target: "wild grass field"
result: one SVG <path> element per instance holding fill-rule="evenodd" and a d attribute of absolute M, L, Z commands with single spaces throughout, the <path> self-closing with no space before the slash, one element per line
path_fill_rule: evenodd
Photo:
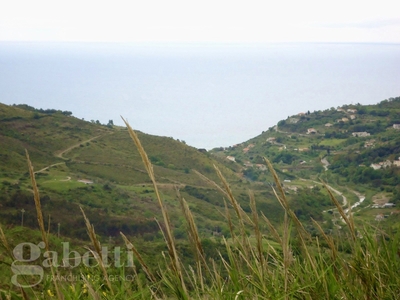
<path fill-rule="evenodd" d="M 400 295 L 400 280 L 399 233 L 385 231 L 378 226 L 355 223 L 352 214 L 345 212 L 341 204 L 326 186 L 326 197 L 334 204 L 342 226 L 326 233 L 324 224 L 313 220 L 313 228 L 318 233 L 312 235 L 295 214 L 287 198 L 277 174 L 269 161 L 265 160 L 274 181 L 273 190 L 276 204 L 281 207 L 281 222 L 274 226 L 257 208 L 254 193 L 248 192 L 248 212 L 244 211 L 218 167 L 214 166 L 213 179 L 208 179 L 199 173 L 200 178 L 212 185 L 221 193 L 224 205 L 219 212 L 219 218 L 223 219 L 230 236 L 226 238 L 217 231 L 214 239 L 203 239 L 197 227 L 197 221 L 192 212 L 193 204 L 189 204 L 177 188 L 188 244 L 183 244 L 177 239 L 171 221 L 176 215 L 171 216 L 168 201 L 162 195 L 155 175 L 157 171 L 135 131 L 126 123 L 128 131 L 136 146 L 141 157 L 155 196 L 161 216 L 157 221 L 161 235 L 165 242 L 163 246 L 155 249 L 145 249 L 143 245 L 152 248 L 151 243 L 136 244 L 121 231 L 120 235 L 124 242 L 121 256 L 112 240 L 106 241 L 100 239 L 90 221 L 90 215 L 81 208 L 79 215 L 92 245 L 74 250 L 87 253 L 87 264 L 82 262 L 75 267 L 71 267 L 81 256 L 72 252 L 67 254 L 68 258 L 75 257 L 75 262 L 68 260 L 59 265 L 61 257 L 60 239 L 47 230 L 42 212 L 41 200 L 30 160 L 27 154 L 39 230 L 30 232 L 28 236 L 22 236 L 21 228 L 14 229 L 2 228 L 0 232 L 2 271 L 2 283 L 0 297 L 7 299 L 257 299 L 398 299 Z M 43 242 L 40 252 L 42 260 L 31 260 L 32 252 L 23 256 L 14 248 L 29 236 L 33 244 Z M 105 253 L 101 246 L 114 247 L 113 253 Z M 39 270 L 44 270 L 43 280 L 34 285 L 38 281 L 37 277 Z M 40 263 L 38 270 L 24 267 Z M 186 190 L 186 194 L 199 193 L 199 190 Z M 45 177 L 37 180 L 46 185 Z M 132 187 L 145 191 L 143 187 Z"/>

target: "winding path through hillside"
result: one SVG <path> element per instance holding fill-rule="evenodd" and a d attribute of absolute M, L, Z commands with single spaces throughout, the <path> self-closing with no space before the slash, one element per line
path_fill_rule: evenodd
<path fill-rule="evenodd" d="M 77 148 L 81 146 L 81 145 L 91 141 L 100 137 L 105 136 L 103 135 L 100 135 L 93 137 L 87 140 L 80 142 L 77 144 L 71 146 L 66 149 L 61 151 L 57 153 L 55 153 L 55 156 L 60 158 L 62 159 L 66 159 L 62 156 L 65 154 L 75 148 Z"/>
<path fill-rule="evenodd" d="M 64 162 L 60 162 L 62 163 L 56 163 L 48 166 L 39 170 L 34 172 L 36 174 L 44 171 L 50 168 L 51 167 L 64 164 Z"/>
<path fill-rule="evenodd" d="M 349 211 L 352 210 L 358 206 L 366 199 L 365 195 L 362 194 L 354 190 L 348 189 L 348 190 L 356 195 L 358 196 L 356 197 L 360 200 L 355 203 L 349 208 L 344 209 L 345 214 L 348 216 L 349 216 Z M 332 191 L 343 198 L 343 202 L 342 206 L 344 207 L 348 205 L 347 197 L 341 192 L 331 186 L 327 184 L 325 185 Z M 317 184 L 321 184 L 322 186 L 322 183 L 316 181 L 304 179 L 302 178 L 301 180 L 305 181 L 309 181 Z M 344 224 L 345 222 L 344 220 L 341 216 L 340 218 Z M 324 211 L 322 212 L 326 212 L 328 211 Z M 327 210 L 329 211 L 333 210 L 331 209 L 332 210 Z M 352 214 L 354 213 L 352 212 L 351 212 Z"/>
<path fill-rule="evenodd" d="M 356 194 L 359 199 L 359 201 L 355 203 L 351 206 L 351 210 L 352 209 L 358 206 L 366 199 L 365 195 L 363 195 L 360 193 L 356 191 L 352 190 L 349 190 L 353 193 Z M 349 210 L 348 207 L 346 210 L 345 208 L 345 213 L 347 214 Z"/>
<path fill-rule="evenodd" d="M 325 185 L 332 191 L 338 195 L 342 197 L 343 201 L 342 206 L 346 206 L 348 202 L 346 196 L 341 192 L 337 190 L 331 186 L 327 184 Z M 310 180 L 302 178 L 299 179 L 303 181 L 307 181 L 320 185 L 324 185 L 320 182 L 314 181 L 315 180 Z"/>
<path fill-rule="evenodd" d="M 108 133 L 96 136 L 84 141 L 82 141 L 69 147 L 68 148 L 55 153 L 53 154 L 57 157 L 66 160 L 66 159 L 63 155 L 68 152 L 75 148 L 80 147 L 81 145 L 86 143 L 103 136 L 107 134 L 112 134 L 115 132 L 110 132 L 112 133 Z M 59 165 L 66 164 L 63 162 L 58 163 L 52 164 L 43 168 L 39 170 L 34 172 L 36 174 L 44 171 L 47 170 L 52 167 Z M 66 178 L 68 179 L 63 181 L 67 181 L 71 179 L 70 177 L 68 177 Z"/>
<path fill-rule="evenodd" d="M 343 193 L 335 189 L 331 186 L 326 184 L 327 187 L 331 190 L 338 195 L 342 197 L 343 201 L 342 206 L 347 206 L 348 200 L 347 202 L 347 198 L 346 195 L 345 197 Z"/>

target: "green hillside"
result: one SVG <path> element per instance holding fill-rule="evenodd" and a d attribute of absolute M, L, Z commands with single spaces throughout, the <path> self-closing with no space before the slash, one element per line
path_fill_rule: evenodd
<path fill-rule="evenodd" d="M 352 205 L 360 201 L 361 197 L 365 197 L 361 204 L 355 208 L 357 217 L 361 220 L 373 221 L 379 213 L 394 219 L 392 213 L 397 211 L 395 207 L 388 208 L 392 204 L 387 204 L 385 208 L 371 209 L 378 206 L 382 206 L 386 203 L 400 204 L 400 97 L 382 101 L 375 105 L 363 105 L 359 104 L 327 109 L 323 111 L 306 112 L 288 117 L 258 136 L 243 143 L 226 148 L 216 148 L 211 151 L 214 155 L 227 160 L 234 160 L 233 164 L 240 168 L 244 177 L 253 182 L 263 182 L 268 180 L 268 172 L 263 165 L 263 157 L 266 157 L 273 162 L 283 181 L 287 193 L 297 193 L 306 186 L 318 186 L 321 179 L 325 181 L 336 189 L 346 197 Z M 302 210 L 302 214 L 307 213 Z"/>
<path fill-rule="evenodd" d="M 112 119 L 107 125 L 77 119 L 68 111 L 34 109 L 26 105 L 9 106 L 0 104 L 0 298 L 11 299 L 104 299 L 254 299 L 332 299 L 353 297 L 359 299 L 395 299 L 399 293 L 398 258 L 400 187 L 400 98 L 393 98 L 374 105 L 352 105 L 291 116 L 249 141 L 226 148 L 216 148 L 209 152 L 188 146 L 178 140 L 136 132 L 153 167 L 156 185 L 152 183 L 138 150 L 131 138 L 127 128 L 113 126 Z M 29 153 L 40 195 L 41 209 L 35 204 L 25 148 Z M 36 267 L 46 276 L 38 278 L 39 273 L 29 273 Z M 26 274 L 15 273 L 20 265 Z M 220 178 L 213 166 L 222 172 Z M 43 214 L 43 221 L 37 214 L 37 210 Z M 22 288 L 17 287 L 22 281 L 26 285 Z M 65 251 L 66 243 L 72 247 Z M 121 257 L 126 264 L 120 265 Z M 120 258 L 120 249 L 125 249 Z"/>
<path fill-rule="evenodd" d="M 213 165 L 217 166 L 227 179 L 244 211 L 250 212 L 248 189 L 254 192 L 258 209 L 274 222 L 281 222 L 282 207 L 274 199 L 271 187 L 274 183 L 264 161 L 264 156 L 273 163 L 280 177 L 293 209 L 302 220 L 309 222 L 311 217 L 317 220 L 325 220 L 328 229 L 333 218 L 322 211 L 329 211 L 333 206 L 321 184 L 322 179 L 335 189 L 337 200 L 353 205 L 365 198 L 355 210 L 358 219 L 373 221 L 378 214 L 396 212 L 396 207 L 371 208 L 389 203 L 396 204 L 400 197 L 398 160 L 400 155 L 400 130 L 395 128 L 400 122 L 400 98 L 393 98 L 374 105 L 351 105 L 319 111 L 300 113 L 281 121 L 258 136 L 244 143 L 226 148 L 216 148 L 209 152 L 193 148 L 173 138 L 154 136 L 138 132 L 139 137 L 154 167 L 156 179 L 168 206 L 178 237 L 185 238 L 183 220 L 176 190 L 187 200 L 198 221 L 199 230 L 208 238 L 216 233 L 228 233 L 227 224 L 220 218 L 224 208 L 224 196 L 211 184 L 199 176 L 197 172 L 220 184 Z M 24 105 L 9 106 L 0 104 L 0 186 L 1 214 L 3 223 L 17 225 L 21 222 L 21 209 L 25 209 L 24 225 L 35 228 L 36 223 L 25 154 L 27 148 L 35 169 L 45 213 L 51 216 L 50 228 L 55 232 L 59 222 L 66 236 L 84 238 L 86 233 L 82 226 L 79 205 L 86 209 L 101 236 L 117 236 L 122 229 L 129 235 L 144 237 L 151 240 L 160 237 L 158 226 L 153 219 L 161 216 L 152 185 L 139 154 L 130 137 L 126 128 L 101 124 L 97 121 L 88 122 L 73 117 L 71 112 L 37 109 Z M 371 165 L 381 166 L 389 160 L 391 166 L 374 169 Z"/>
<path fill-rule="evenodd" d="M 36 218 L 25 154 L 27 148 L 36 173 L 36 178 L 41 194 L 44 213 L 51 217 L 50 230 L 56 232 L 60 223 L 61 233 L 67 236 L 86 239 L 86 231 L 83 226 L 79 206 L 83 207 L 96 227 L 97 233 L 104 237 L 119 236 L 119 231 L 123 230 L 126 234 L 149 239 L 160 238 L 159 228 L 154 219 L 161 216 L 158 204 L 155 200 L 154 190 L 139 154 L 126 129 L 122 127 L 112 126 L 112 122 L 106 126 L 95 122 L 88 122 L 73 117 L 70 112 L 50 110 L 39 110 L 25 105 L 9 106 L 0 104 L 0 159 L 1 163 L 0 178 L 0 191 L 1 219 L 4 224 L 17 226 L 21 223 L 21 210 L 24 209 L 24 226 L 36 227 Z M 217 166 L 231 184 L 244 208 L 249 212 L 248 193 L 249 183 L 243 180 L 225 160 L 220 160 L 203 150 L 196 149 L 172 138 L 155 136 L 138 132 L 139 137 L 154 167 L 157 182 L 168 206 L 178 236 L 184 238 L 184 226 L 176 189 L 190 204 L 191 209 L 199 220 L 199 230 L 207 237 L 212 236 L 213 232 L 228 232 L 227 225 L 221 219 L 221 211 L 225 209 L 222 194 L 212 185 L 199 176 L 198 172 L 215 181 L 219 181 L 213 166 Z M 275 212 L 269 212 L 266 205 L 271 197 L 260 199 L 266 213 L 276 221 L 279 215 Z M 265 195 L 273 196 L 271 192 L 261 191 Z"/>

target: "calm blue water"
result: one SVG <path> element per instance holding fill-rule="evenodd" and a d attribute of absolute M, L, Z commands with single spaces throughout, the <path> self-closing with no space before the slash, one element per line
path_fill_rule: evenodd
<path fill-rule="evenodd" d="M 128 119 L 134 128 L 147 133 L 172 137 L 186 141 L 190 145 L 209 149 L 218 146 L 228 146 L 248 140 L 290 115 L 309 110 L 315 111 L 350 103 L 373 104 L 390 97 L 400 96 L 400 45 L 374 44 L 282 44 L 260 45 L 160 45 L 51 43 L 0 43 L 0 102 L 7 104 L 23 103 L 39 108 L 52 108 L 72 111 L 74 116 L 88 120 L 98 120 L 105 124 L 111 119 L 121 126 L 120 115 Z"/>

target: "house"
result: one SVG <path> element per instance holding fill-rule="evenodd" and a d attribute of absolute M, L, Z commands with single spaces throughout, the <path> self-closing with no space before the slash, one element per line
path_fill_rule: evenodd
<path fill-rule="evenodd" d="M 300 116 L 305 116 L 305 113 L 303 112 L 301 112 L 296 115 Z"/>
<path fill-rule="evenodd" d="M 256 164 L 256 166 L 259 170 L 263 171 L 267 170 L 267 166 L 263 164 Z"/>
<path fill-rule="evenodd" d="M 388 160 L 385 161 L 381 163 L 383 168 L 391 167 L 392 166 L 392 162 Z"/>
<path fill-rule="evenodd" d="M 327 123 L 326 122 L 325 127 L 331 127 L 334 126 L 330 123 Z"/>
<path fill-rule="evenodd" d="M 337 108 L 337 111 L 341 112 L 345 112 L 346 111 L 342 108 Z"/>
<path fill-rule="evenodd" d="M 393 166 L 400 167 L 400 160 L 396 160 L 394 161 L 393 162 Z"/>
<path fill-rule="evenodd" d="M 375 170 L 381 169 L 381 165 L 379 164 L 371 164 L 370 167 L 371 167 Z"/>
<path fill-rule="evenodd" d="M 347 112 L 352 113 L 357 113 L 357 110 L 355 109 L 347 109 Z"/>
<path fill-rule="evenodd" d="M 352 120 L 356 119 L 356 116 L 354 115 L 350 115 L 350 119 Z"/>
<path fill-rule="evenodd" d="M 393 128 L 396 129 L 400 129 L 400 124 L 393 124 Z"/>
<path fill-rule="evenodd" d="M 349 120 L 349 119 L 345 117 L 341 119 L 343 123 L 344 122 L 348 122 Z"/>
<path fill-rule="evenodd" d="M 375 218 L 376 221 L 381 221 L 385 219 L 383 218 L 385 218 L 383 214 L 378 214 Z"/>
<path fill-rule="evenodd" d="M 274 142 L 276 141 L 276 138 L 274 137 L 270 137 L 265 141 L 273 143 Z"/>
<path fill-rule="evenodd" d="M 379 162 L 378 164 L 371 164 L 370 167 L 371 167 L 375 170 L 377 170 L 383 168 L 387 168 L 391 167 L 394 163 L 390 162 L 392 161 L 387 160 L 383 162 Z M 397 163 L 396 164 L 397 166 Z"/>
<path fill-rule="evenodd" d="M 253 167 L 253 164 L 248 161 L 244 163 L 244 166 L 247 167 Z"/>
<path fill-rule="evenodd" d="M 375 142 L 374 138 L 373 140 L 366 141 L 364 145 L 365 148 L 373 147 Z"/>
<path fill-rule="evenodd" d="M 249 150 L 255 146 L 254 144 L 250 144 L 245 148 L 244 147 L 243 152 L 247 153 Z"/>
<path fill-rule="evenodd" d="M 231 161 L 234 162 L 235 162 L 235 157 L 231 156 L 227 156 L 226 158 Z"/>
<path fill-rule="evenodd" d="M 307 134 L 316 134 L 317 132 L 317 130 L 313 128 L 308 128 L 307 130 Z"/>
<path fill-rule="evenodd" d="M 370 136 L 370 133 L 366 132 L 354 132 L 351 134 L 355 137 L 365 137 Z"/>
<path fill-rule="evenodd" d="M 386 208 L 390 208 L 395 207 L 395 204 L 393 203 L 386 203 L 381 207 Z"/>

